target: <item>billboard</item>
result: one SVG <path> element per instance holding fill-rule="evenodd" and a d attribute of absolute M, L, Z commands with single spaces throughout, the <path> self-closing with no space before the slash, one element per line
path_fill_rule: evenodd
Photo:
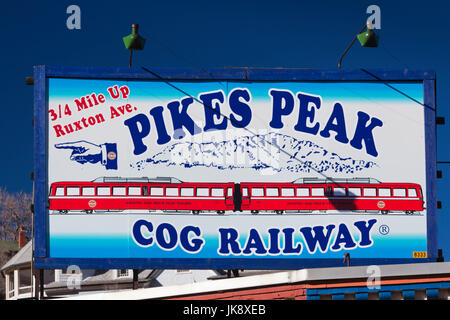
<path fill-rule="evenodd" d="M 66 267 L 71 264 L 99 268 L 187 268 L 296 269 L 306 267 L 341 265 L 345 253 L 350 253 L 352 264 L 415 262 L 432 261 L 436 255 L 435 142 L 435 78 L 433 72 L 389 71 L 337 71 L 282 69 L 220 69 L 198 74 L 191 70 L 160 70 L 112 68 L 76 68 L 35 66 L 35 141 L 36 169 L 35 216 L 35 267 Z"/>

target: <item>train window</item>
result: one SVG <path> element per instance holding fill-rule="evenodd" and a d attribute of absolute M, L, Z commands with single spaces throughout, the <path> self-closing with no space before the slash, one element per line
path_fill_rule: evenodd
<path fill-rule="evenodd" d="M 281 195 L 284 196 L 289 197 L 293 197 L 294 195 L 294 188 L 282 188 L 281 191 Z"/>
<path fill-rule="evenodd" d="M 228 197 L 232 197 L 233 195 L 233 189 L 232 188 L 228 188 L 227 191 L 227 195 Z"/>
<path fill-rule="evenodd" d="M 264 189 L 262 188 L 252 188 L 251 191 L 251 196 L 261 197 L 264 196 Z"/>
<path fill-rule="evenodd" d="M 150 195 L 155 196 L 162 196 L 163 194 L 163 190 L 165 190 L 161 187 L 151 187 L 150 190 Z"/>
<path fill-rule="evenodd" d="M 416 189 L 408 189 L 408 197 L 417 197 L 417 193 Z"/>
<path fill-rule="evenodd" d="M 102 196 L 107 196 L 111 195 L 111 192 L 110 187 L 97 187 L 97 195 Z"/>
<path fill-rule="evenodd" d="M 135 196 L 140 196 L 141 194 L 141 187 L 128 187 L 128 195 Z"/>
<path fill-rule="evenodd" d="M 79 196 L 80 194 L 80 188 L 78 187 L 67 187 L 67 196 Z"/>
<path fill-rule="evenodd" d="M 266 196 L 273 196 L 278 197 L 279 195 L 279 189 L 277 188 L 266 188 Z"/>
<path fill-rule="evenodd" d="M 379 188 L 379 196 L 382 197 L 390 197 L 391 195 L 391 190 L 388 188 Z"/>
<path fill-rule="evenodd" d="M 180 195 L 183 196 L 193 196 L 194 194 L 194 188 L 181 188 L 180 191 Z"/>
<path fill-rule="evenodd" d="M 113 187 L 112 190 L 112 194 L 116 196 L 119 196 L 126 195 L 126 188 L 124 187 Z"/>
<path fill-rule="evenodd" d="M 366 188 L 362 189 L 364 190 L 364 196 L 373 197 L 377 196 L 376 188 Z"/>
<path fill-rule="evenodd" d="M 333 195 L 336 196 L 346 196 L 346 188 L 344 187 L 336 187 L 335 186 Z"/>
<path fill-rule="evenodd" d="M 349 189 L 348 187 L 348 195 L 351 196 L 361 196 L 361 188 L 350 187 Z"/>
<path fill-rule="evenodd" d="M 196 188 L 196 196 L 207 196 L 205 197 L 209 196 L 209 188 Z"/>
<path fill-rule="evenodd" d="M 308 196 L 310 195 L 309 190 L 309 188 L 297 188 L 297 196 Z"/>
<path fill-rule="evenodd" d="M 248 195 L 248 188 L 242 188 L 242 195 L 243 197 L 247 197 Z"/>
<path fill-rule="evenodd" d="M 166 190 L 166 196 L 178 196 L 178 188 L 174 187 L 167 187 Z"/>
<path fill-rule="evenodd" d="M 58 196 L 64 196 L 64 187 L 57 187 L 55 191 L 55 195 Z"/>
<path fill-rule="evenodd" d="M 211 191 L 211 196 L 216 197 L 223 197 L 224 195 L 224 189 L 222 188 L 212 188 Z M 230 187 L 229 189 L 231 189 Z"/>
<path fill-rule="evenodd" d="M 324 196 L 324 188 L 311 188 L 311 195 L 314 196 Z"/>
<path fill-rule="evenodd" d="M 396 197 L 406 197 L 406 189 L 400 188 L 394 188 L 393 191 L 393 196 Z"/>
<path fill-rule="evenodd" d="M 95 188 L 93 187 L 82 187 L 82 195 L 85 196 L 90 196 L 95 195 Z"/>

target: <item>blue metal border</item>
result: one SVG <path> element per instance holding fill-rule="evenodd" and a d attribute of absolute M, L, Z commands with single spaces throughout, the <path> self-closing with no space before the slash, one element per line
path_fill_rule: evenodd
<path fill-rule="evenodd" d="M 438 231 L 437 220 L 437 187 L 436 176 L 437 172 L 436 161 L 436 127 L 436 79 L 428 79 L 423 81 L 424 99 L 424 104 L 430 108 L 424 108 L 425 135 L 426 173 L 427 181 L 426 188 L 427 192 L 426 196 L 427 220 L 427 245 L 428 257 L 433 258 L 437 258 Z"/>
<path fill-rule="evenodd" d="M 71 265 L 76 265 L 83 269 L 94 269 L 98 268 L 113 269 L 125 268 L 134 269 L 144 268 L 161 269 L 174 269 L 182 267 L 186 269 L 256 269 L 296 270 L 306 268 L 333 267 L 343 267 L 347 266 L 342 259 L 272 259 L 260 259 L 256 258 L 246 259 L 238 258 L 206 259 L 194 258 L 190 259 L 184 258 L 177 259 L 173 258 L 168 259 L 156 258 L 100 258 L 96 259 L 88 258 L 45 258 L 35 257 L 34 264 L 36 268 L 47 269 L 64 269 Z M 392 264 L 419 263 L 432 262 L 430 259 L 412 259 L 400 258 L 396 259 L 392 258 L 387 259 L 379 258 L 368 259 L 364 258 L 356 258 L 351 260 L 353 266 L 379 265 Z"/>
<path fill-rule="evenodd" d="M 35 162 L 34 167 L 34 233 L 33 237 L 34 241 L 34 257 L 47 257 L 47 221 L 46 206 L 47 200 L 47 163 L 46 159 L 47 153 L 47 113 L 47 85 L 46 68 L 43 66 L 34 67 L 34 159 Z"/>
<path fill-rule="evenodd" d="M 435 72 L 431 70 L 383 70 L 385 69 L 367 71 L 363 69 L 347 70 L 331 70 L 270 68 L 215 68 L 206 70 L 202 70 L 187 68 L 170 69 L 164 68 L 152 68 L 151 71 L 163 78 L 167 80 L 199 80 L 203 81 L 220 80 L 265 81 L 369 81 L 376 82 L 381 80 L 386 82 L 435 80 Z M 59 66 L 44 66 L 46 77 L 67 78 L 77 78 L 124 79 L 159 80 L 159 78 L 141 68 L 109 67 L 81 67 Z"/>
<path fill-rule="evenodd" d="M 424 82 L 424 106 L 430 108 L 424 108 L 426 146 L 428 234 L 428 259 L 410 259 L 406 258 L 396 259 L 351 259 L 352 266 L 379 264 L 419 263 L 436 261 L 437 253 L 436 173 L 435 102 L 435 86 L 436 76 L 434 71 L 428 70 L 418 71 L 400 70 L 337 70 L 287 69 L 230 68 L 210 69 L 201 71 L 193 69 L 152 69 L 150 73 L 142 68 L 104 67 L 37 66 L 34 70 L 35 85 L 34 92 L 34 105 L 35 135 L 34 140 L 35 160 L 34 264 L 36 268 L 46 269 L 63 268 L 74 264 L 84 268 L 177 268 L 181 266 L 192 269 L 228 269 L 232 268 L 249 269 L 295 269 L 321 267 L 343 266 L 343 259 L 242 259 L 236 258 L 214 259 L 146 259 L 73 259 L 49 258 L 48 253 L 47 186 L 47 120 L 47 111 L 48 78 L 65 78 L 151 80 L 181 81 L 185 80 L 214 81 L 226 80 L 231 81 L 292 81 L 323 82 L 332 81 L 405 82 Z"/>

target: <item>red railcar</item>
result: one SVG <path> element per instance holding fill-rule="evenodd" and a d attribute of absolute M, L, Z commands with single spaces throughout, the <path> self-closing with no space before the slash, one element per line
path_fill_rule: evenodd
<path fill-rule="evenodd" d="M 324 212 L 332 210 L 353 211 L 375 211 L 383 213 L 400 211 L 410 214 L 424 210 L 423 196 L 420 184 L 408 183 L 382 183 L 371 178 L 337 179 L 321 179 L 304 178 L 288 183 L 278 183 L 246 182 L 238 184 L 230 183 L 212 183 L 182 182 L 174 178 L 128 178 L 102 177 L 90 182 L 56 182 L 51 185 L 49 200 L 49 209 L 63 214 L 69 211 L 100 212 L 110 212 L 128 210 L 149 210 L 205 212 L 246 211 L 257 213 L 261 211 L 290 212 L 310 212 L 315 211 Z"/>
<path fill-rule="evenodd" d="M 49 200 L 49 209 L 63 213 L 70 211 L 100 212 L 105 211 L 142 210 L 191 211 L 195 213 L 202 211 L 214 211 L 220 213 L 234 209 L 233 198 L 233 183 L 185 183 L 173 178 L 125 178 L 103 177 L 90 182 L 56 182 L 51 185 Z"/>
<path fill-rule="evenodd" d="M 363 179 L 359 178 L 351 179 L 305 179 L 297 180 L 291 183 L 240 183 L 240 192 L 242 196 L 241 209 L 256 212 L 269 210 L 281 213 L 285 211 L 321 211 L 338 210 L 361 211 L 378 211 L 385 213 L 396 211 L 400 211 L 410 214 L 424 210 L 424 204 L 421 185 L 412 183 L 382 183 L 374 179 Z"/>

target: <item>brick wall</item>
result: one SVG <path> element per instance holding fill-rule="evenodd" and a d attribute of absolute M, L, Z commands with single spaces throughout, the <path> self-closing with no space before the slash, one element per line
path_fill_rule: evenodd
<path fill-rule="evenodd" d="M 217 292 L 206 294 L 188 295 L 181 297 L 168 298 L 171 300 L 306 300 L 306 284 L 292 284 L 290 285 L 271 286 L 241 290 L 236 290 L 221 292 Z"/>

